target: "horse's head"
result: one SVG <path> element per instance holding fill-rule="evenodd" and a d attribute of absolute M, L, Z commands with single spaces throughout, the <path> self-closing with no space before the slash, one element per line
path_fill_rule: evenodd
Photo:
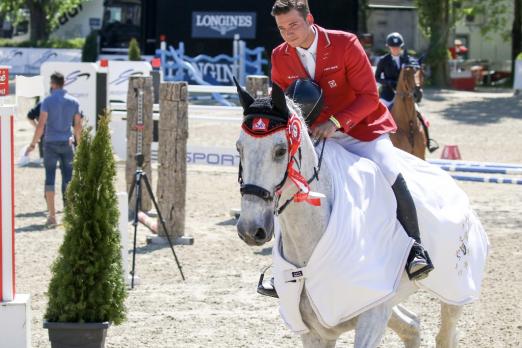
<path fill-rule="evenodd" d="M 274 84 L 271 97 L 265 97 L 254 99 L 244 90 L 238 86 L 238 91 L 244 112 L 242 130 L 236 145 L 241 159 L 239 173 L 239 179 L 242 197 L 241 206 L 241 212 L 237 227 L 239 237 L 249 245 L 261 245 L 271 240 L 274 232 L 274 213 L 280 192 L 287 178 L 290 158 L 290 154 L 299 146 L 299 142 L 292 141 L 292 135 L 288 132 L 296 127 L 296 136 L 306 132 L 306 127 L 300 116 L 295 116 L 298 111 L 289 99 L 287 100 L 282 90 Z"/>

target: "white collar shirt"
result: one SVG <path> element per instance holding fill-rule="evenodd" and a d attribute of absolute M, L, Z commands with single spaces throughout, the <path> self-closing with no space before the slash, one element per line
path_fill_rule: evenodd
<path fill-rule="evenodd" d="M 318 41 L 318 33 L 314 27 L 312 27 L 314 34 L 314 40 L 312 44 L 308 49 L 297 47 L 297 52 L 300 60 L 311 78 L 314 79 L 315 75 L 316 61 Z"/>

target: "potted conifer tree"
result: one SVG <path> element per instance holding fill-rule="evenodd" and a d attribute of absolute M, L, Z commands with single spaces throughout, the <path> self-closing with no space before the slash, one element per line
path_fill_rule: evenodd
<path fill-rule="evenodd" d="M 111 323 L 118 324 L 124 320 L 125 315 L 124 302 L 126 295 L 121 262 L 117 199 L 114 184 L 116 172 L 109 131 L 109 116 L 105 115 L 100 118 L 96 134 L 93 138 L 89 130 L 84 130 L 75 156 L 73 177 L 67 189 L 67 202 L 64 219 L 65 236 L 57 258 L 52 267 L 52 278 L 49 285 L 48 294 L 49 299 L 43 327 L 48 329 L 52 348 L 67 348 L 72 347 L 97 348 L 104 347 L 107 328 Z"/>

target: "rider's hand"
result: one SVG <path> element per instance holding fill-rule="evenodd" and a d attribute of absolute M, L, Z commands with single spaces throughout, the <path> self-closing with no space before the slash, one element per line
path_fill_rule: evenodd
<path fill-rule="evenodd" d="M 312 129 L 312 137 L 319 140 L 328 138 L 332 136 L 337 130 L 337 129 L 336 125 L 332 122 L 333 121 L 327 120 Z"/>

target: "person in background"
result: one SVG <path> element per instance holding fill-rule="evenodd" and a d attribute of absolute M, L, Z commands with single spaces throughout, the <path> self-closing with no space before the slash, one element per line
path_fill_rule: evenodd
<path fill-rule="evenodd" d="M 458 59 L 466 59 L 467 57 L 468 52 L 468 48 L 465 47 L 460 39 L 456 39 L 455 41 L 454 39 L 454 46 L 449 48 L 450 53 L 451 55 L 451 59 L 455 60 Z"/>
<path fill-rule="evenodd" d="M 381 84 L 380 97 L 381 102 L 391 110 L 395 96 L 395 93 L 400 72 L 404 65 L 412 65 L 420 68 L 418 61 L 414 58 L 409 56 L 403 48 L 404 46 L 404 40 L 401 34 L 397 32 L 393 32 L 388 35 L 386 39 L 386 45 L 389 49 L 389 53 L 385 55 L 379 60 L 375 73 L 375 78 L 377 82 Z M 418 89 L 414 92 L 416 93 L 415 98 L 417 102 L 422 98 L 422 90 Z"/>
<path fill-rule="evenodd" d="M 27 117 L 32 126 L 33 125 L 35 129 L 38 127 L 38 122 L 40 113 L 41 103 L 39 100 L 36 105 L 28 111 L 27 116 Z M 42 137 L 39 143 L 38 142 L 39 156 L 41 161 L 43 161 L 43 149 L 44 135 L 42 135 Z"/>
<path fill-rule="evenodd" d="M 48 214 L 46 225 L 50 227 L 56 225 L 55 194 L 55 179 L 57 162 L 60 161 L 60 168 L 62 176 L 62 195 L 65 207 L 66 202 L 65 197 L 66 188 L 72 177 L 73 168 L 72 165 L 74 153 L 73 152 L 73 135 L 72 128 L 74 123 L 74 135 L 78 143 L 80 141 L 82 127 L 81 116 L 77 99 L 70 95 L 63 89 L 64 83 L 64 75 L 58 72 L 54 72 L 51 76 L 50 80 L 51 94 L 42 101 L 40 109 L 39 121 L 31 143 L 27 151 L 32 151 L 41 140 L 44 134 L 45 140 L 43 143 L 44 152 L 45 182 L 45 196 L 48 209 Z"/>

